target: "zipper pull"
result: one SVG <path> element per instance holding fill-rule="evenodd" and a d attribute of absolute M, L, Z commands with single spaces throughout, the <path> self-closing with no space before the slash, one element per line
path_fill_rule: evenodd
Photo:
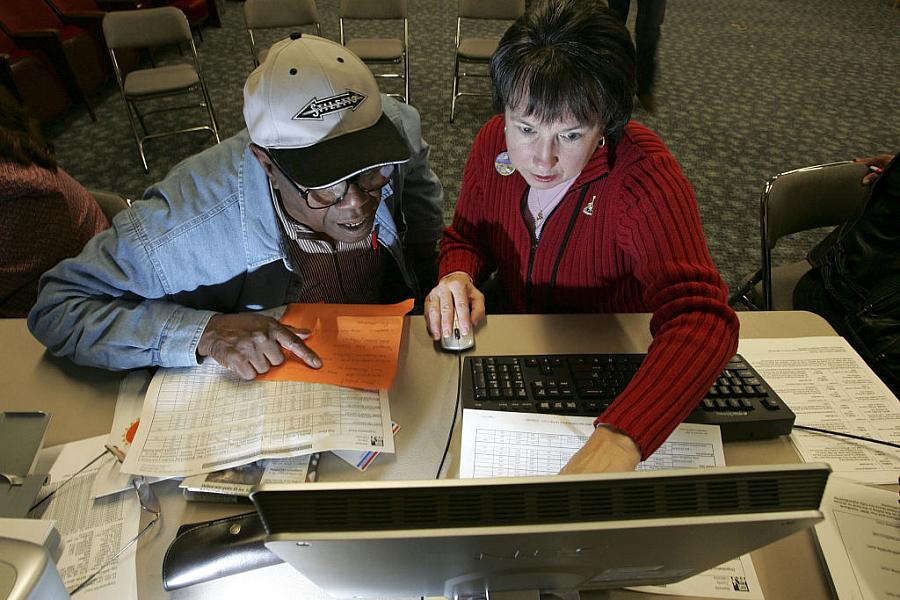
<path fill-rule="evenodd" d="M 378 246 L 378 238 L 377 240 L 379 224 L 376 224 L 373 228 L 371 236 L 371 247 L 377 258 L 379 249 Z"/>

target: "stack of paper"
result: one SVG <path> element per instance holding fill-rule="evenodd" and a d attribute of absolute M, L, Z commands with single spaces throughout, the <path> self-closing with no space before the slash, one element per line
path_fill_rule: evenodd
<path fill-rule="evenodd" d="M 210 359 L 195 368 L 159 369 L 145 389 L 139 382 L 123 383 L 110 442 L 126 454 L 121 473 L 158 477 L 188 477 L 183 487 L 197 491 L 244 495 L 261 482 L 302 482 L 316 478 L 310 474 L 310 456 L 323 451 L 336 451 L 344 459 L 363 471 L 380 452 L 394 453 L 392 424 L 386 391 L 395 375 L 404 315 L 412 308 L 412 300 L 390 305 L 291 304 L 281 319 L 283 323 L 313 332 L 306 342 L 323 359 L 322 369 L 311 369 L 294 357 L 248 383 Z"/>

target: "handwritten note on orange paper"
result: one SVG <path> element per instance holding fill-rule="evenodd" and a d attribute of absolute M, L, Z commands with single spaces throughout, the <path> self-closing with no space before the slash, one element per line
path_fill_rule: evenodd
<path fill-rule="evenodd" d="M 386 389 L 390 387 L 396 372 L 404 315 L 413 308 L 413 299 L 391 305 L 313 304 L 291 304 L 281 319 L 282 323 L 296 327 L 309 329 L 314 333 L 304 342 L 322 358 L 323 367 L 314 370 L 292 355 L 281 365 L 272 368 L 268 373 L 258 376 L 257 380 L 285 380 L 315 382 L 370 389 Z"/>

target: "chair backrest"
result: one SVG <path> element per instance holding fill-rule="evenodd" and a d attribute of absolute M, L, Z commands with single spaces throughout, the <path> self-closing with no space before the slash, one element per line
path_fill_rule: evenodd
<path fill-rule="evenodd" d="M 458 0 L 458 17 L 469 19 L 481 19 L 514 20 L 519 18 L 525 12 L 525 0 Z"/>
<path fill-rule="evenodd" d="M 407 0 L 341 0 L 340 7 L 339 17 L 343 19 L 369 19 L 373 20 L 384 19 L 403 19 L 407 18 Z"/>
<path fill-rule="evenodd" d="M 108 12 L 103 19 L 103 29 L 107 44 L 110 49 L 121 48 L 140 48 L 167 45 L 182 42 L 192 42 L 193 40 L 188 20 L 182 11 L 176 8 L 168 6 L 159 8 Z"/>
<path fill-rule="evenodd" d="M 761 198 L 761 233 L 769 249 L 773 248 L 779 239 L 787 235 L 815 228 L 838 225 L 846 221 L 858 211 L 871 188 L 860 183 L 867 171 L 865 164 L 846 161 L 802 168 L 778 174 L 768 181 Z"/>
<path fill-rule="evenodd" d="M 274 28 L 319 24 L 319 17 L 315 0 L 247 0 L 244 4 L 244 13 L 247 29 Z"/>
<path fill-rule="evenodd" d="M 89 191 L 97 202 L 108 221 L 112 222 L 114 216 L 123 210 L 128 208 L 131 204 L 130 200 L 120 194 L 103 190 L 91 189 Z"/>
<path fill-rule="evenodd" d="M 58 13 L 64 13 L 78 11 L 97 11 L 101 10 L 95 0 L 46 0 L 49 5 Z"/>
<path fill-rule="evenodd" d="M 0 19 L 10 32 L 15 33 L 29 30 L 46 29 L 61 29 L 64 25 L 52 8 L 43 1 L 37 2 L 33 0 L 1 0 L 0 5 Z"/>
<path fill-rule="evenodd" d="M 768 310 L 773 307 L 772 252 L 778 240 L 787 235 L 816 228 L 840 225 L 854 216 L 861 210 L 871 188 L 861 183 L 868 169 L 865 164 L 845 161 L 802 168 L 778 174 L 768 181 L 761 196 L 760 206 L 761 276 L 764 309 Z"/>

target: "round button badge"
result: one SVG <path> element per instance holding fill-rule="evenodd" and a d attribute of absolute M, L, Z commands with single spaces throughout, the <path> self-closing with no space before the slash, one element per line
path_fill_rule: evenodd
<path fill-rule="evenodd" d="M 504 151 L 499 153 L 495 159 L 495 170 L 502 176 L 508 176 L 515 172 L 515 168 L 513 166 L 509 157 L 508 152 Z"/>

